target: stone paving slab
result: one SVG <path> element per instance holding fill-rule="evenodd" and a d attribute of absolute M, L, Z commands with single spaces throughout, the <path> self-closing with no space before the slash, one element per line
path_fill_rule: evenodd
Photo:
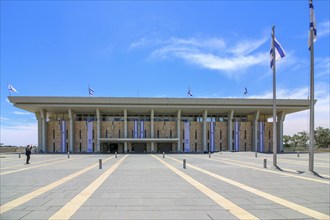
<path fill-rule="evenodd" d="M 119 166 L 100 186 L 82 206 L 72 215 L 71 219 L 236 219 L 238 218 L 216 203 L 204 193 L 197 189 L 154 158 L 147 154 L 139 155 L 130 154 Z M 220 161 L 208 160 L 207 154 L 194 154 L 190 155 L 180 154 L 165 155 L 181 160 L 187 158 L 187 163 L 260 190 L 330 216 L 330 203 L 329 199 L 330 189 L 329 184 L 319 183 L 283 175 L 264 172 L 231 164 L 221 163 L 221 158 L 238 162 L 235 163 L 247 162 L 252 163 L 248 166 L 262 167 L 262 158 L 266 158 L 271 166 L 272 154 L 258 154 L 258 158 L 254 158 L 254 152 L 242 152 L 236 153 L 224 152 L 220 154 L 212 154 L 212 158 Z M 105 160 L 114 155 L 72 155 L 61 163 L 46 165 L 56 160 L 61 160 L 68 155 L 37 154 L 31 157 L 31 170 L 21 170 L 12 174 L 1 175 L 0 203 L 1 205 L 27 194 L 98 162 L 99 159 Z M 103 170 L 97 167 L 42 194 L 0 215 L 0 219 L 47 219 L 59 210 L 125 155 L 119 154 L 117 158 L 113 158 L 103 164 Z M 183 169 L 182 164 L 156 154 L 159 158 L 235 204 L 261 219 L 311 219 L 311 217 L 256 195 L 195 170 L 189 168 Z M 295 156 L 291 154 L 279 154 L 278 159 L 289 160 L 281 165 L 291 169 L 302 170 L 307 178 L 322 179 L 313 175 L 308 175 L 306 163 L 306 155 Z M 19 158 L 12 154 L 5 158 L 0 158 L 1 173 L 11 170 L 18 170 L 23 168 L 25 157 Z M 321 164 L 315 168 L 324 174 L 329 173 L 329 153 L 315 154 L 315 161 Z M 33 169 L 33 165 L 44 165 Z"/>

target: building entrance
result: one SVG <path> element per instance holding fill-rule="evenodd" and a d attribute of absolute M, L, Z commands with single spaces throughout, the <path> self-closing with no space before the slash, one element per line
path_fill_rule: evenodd
<path fill-rule="evenodd" d="M 145 153 L 147 152 L 147 148 L 146 143 L 132 143 L 132 153 Z"/>
<path fill-rule="evenodd" d="M 118 150 L 118 144 L 114 143 L 107 143 L 103 145 L 103 153 L 109 153 L 114 154 L 115 152 L 119 153 Z"/>
<path fill-rule="evenodd" d="M 158 146 L 158 153 L 164 153 L 162 152 L 168 153 L 172 152 L 172 144 L 170 143 L 159 143 Z"/>

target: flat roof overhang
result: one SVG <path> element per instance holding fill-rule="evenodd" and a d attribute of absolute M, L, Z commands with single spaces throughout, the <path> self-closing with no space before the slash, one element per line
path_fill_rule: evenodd
<path fill-rule="evenodd" d="M 155 110 L 155 114 L 176 114 L 179 109 L 182 114 L 201 114 L 205 109 L 210 114 L 225 114 L 232 110 L 237 114 L 251 114 L 259 110 L 262 115 L 272 115 L 273 99 L 257 99 L 221 98 L 138 98 L 98 97 L 59 97 L 37 96 L 9 96 L 8 100 L 18 108 L 34 113 L 44 110 L 51 113 L 60 114 L 67 114 L 69 109 L 76 113 L 95 113 L 95 109 L 99 109 L 101 113 L 110 114 L 123 114 L 124 109 L 127 109 L 128 114 L 150 114 L 151 109 Z M 309 99 L 277 99 L 277 112 L 284 112 L 288 114 L 309 109 Z"/>

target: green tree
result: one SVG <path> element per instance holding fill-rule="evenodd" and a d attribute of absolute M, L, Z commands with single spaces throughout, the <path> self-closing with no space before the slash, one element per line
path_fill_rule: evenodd
<path fill-rule="evenodd" d="M 283 137 L 284 147 L 287 148 L 291 147 L 291 141 L 292 137 L 288 135 L 284 135 Z"/>
<path fill-rule="evenodd" d="M 319 148 L 326 148 L 330 146 L 330 130 L 329 128 L 317 127 L 315 131 L 315 146 Z"/>

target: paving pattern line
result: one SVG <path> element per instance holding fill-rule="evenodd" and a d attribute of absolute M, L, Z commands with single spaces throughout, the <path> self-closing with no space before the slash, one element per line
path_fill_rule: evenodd
<path fill-rule="evenodd" d="M 194 179 L 188 175 L 177 169 L 168 163 L 153 155 L 150 155 L 153 157 L 163 164 L 168 168 L 178 175 L 193 186 L 203 193 L 218 204 L 219 205 L 227 210 L 232 214 L 238 218 L 241 219 L 260 219 L 250 213 L 219 194 L 201 183 Z"/>
<path fill-rule="evenodd" d="M 297 204 L 281 198 L 254 188 L 238 182 L 230 179 L 211 172 L 190 164 L 187 164 L 186 166 L 194 169 L 208 175 L 227 183 L 232 185 L 249 192 L 259 196 L 276 203 L 309 216 L 316 219 L 324 219 L 329 220 L 330 216 Z M 182 162 L 177 159 L 169 156 L 166 157 L 168 158 L 179 163 L 181 163 Z"/>
<path fill-rule="evenodd" d="M 308 165 L 308 161 L 298 161 L 286 159 L 283 159 L 279 158 L 278 161 L 280 162 L 292 164 L 303 165 L 307 167 Z M 329 168 L 330 166 L 329 164 L 321 163 L 314 163 L 314 165 L 318 167 Z"/>
<path fill-rule="evenodd" d="M 221 160 L 225 160 L 230 161 L 237 163 L 250 165 L 257 166 L 261 166 L 263 165 L 261 161 L 259 161 L 259 164 L 250 162 L 244 162 L 236 160 L 225 158 L 221 158 Z M 281 166 L 281 170 L 288 172 L 291 172 L 296 174 L 300 174 L 300 172 L 296 170 L 286 168 L 282 168 Z M 329 178 L 330 176 L 325 174 L 321 174 L 319 173 L 320 176 L 324 177 Z M 263 171 L 265 170 L 261 168 Z M 203 159 L 205 159 L 204 157 Z M 330 185 L 330 182 L 329 183 Z"/>
<path fill-rule="evenodd" d="M 60 158 L 53 158 L 55 159 L 51 159 L 39 161 L 33 162 L 33 164 L 38 164 L 46 162 L 55 161 L 53 160 L 57 160 Z M 0 170 L 2 171 L 3 170 L 11 169 L 17 167 L 26 167 L 26 165 L 14 165 L 16 166 L 6 167 L 2 168 L 1 166 Z M 24 160 L 25 162 L 25 159 Z"/>
<path fill-rule="evenodd" d="M 88 186 L 82 191 L 77 195 L 69 202 L 58 211 L 49 218 L 55 220 L 62 219 L 60 220 L 69 219 L 87 200 L 100 186 L 119 166 L 128 156 L 129 155 L 126 155 L 118 161 L 102 174 Z"/>
<path fill-rule="evenodd" d="M 298 160 L 296 159 L 290 158 L 284 157 L 286 158 L 280 157 L 278 157 L 278 161 L 284 163 L 294 164 L 308 166 L 308 158 L 298 158 Z M 330 167 L 330 165 L 329 163 L 325 163 L 315 162 L 314 165 L 319 167 L 328 168 Z M 268 159 L 272 159 L 272 156 L 266 155 L 268 156 L 263 156 L 266 157 Z M 252 157 L 246 157 L 244 158 L 251 159 L 252 159 Z"/>
<path fill-rule="evenodd" d="M 9 174 L 17 172 L 19 172 L 23 171 L 37 168 L 50 165 L 58 163 L 65 161 L 78 159 L 86 156 L 79 156 L 81 157 L 77 157 L 69 159 L 68 158 L 60 160 L 50 163 L 43 164 L 35 166 L 27 165 L 25 166 L 29 166 L 28 167 L 20 169 L 9 171 L 4 172 L 0 172 L 0 176 Z"/>
<path fill-rule="evenodd" d="M 237 166 L 243 167 L 260 171 L 265 172 L 273 173 L 274 174 L 287 176 L 297 178 L 315 182 L 319 183 L 326 184 L 330 185 L 330 181 L 328 180 L 322 180 L 306 177 L 293 174 L 286 173 L 284 172 L 271 170 L 263 168 L 254 167 L 242 164 L 240 162 L 233 160 L 222 158 L 218 159 L 208 158 L 203 158 L 195 156 L 189 155 L 186 156 L 192 157 L 199 158 L 207 160 L 210 160 L 218 162 L 232 165 Z M 233 162 L 228 162 L 230 161 L 235 161 Z"/>
<path fill-rule="evenodd" d="M 99 164 L 100 163 L 96 163 L 94 164 L 89 166 L 79 171 L 74 173 L 54 182 L 49 184 L 34 191 L 23 196 L 13 200 L 0 206 L 0 214 L 2 214 L 27 202 L 57 187 L 77 177 L 98 166 Z M 103 163 L 104 163 L 113 158 L 114 156 L 104 159 Z"/>

